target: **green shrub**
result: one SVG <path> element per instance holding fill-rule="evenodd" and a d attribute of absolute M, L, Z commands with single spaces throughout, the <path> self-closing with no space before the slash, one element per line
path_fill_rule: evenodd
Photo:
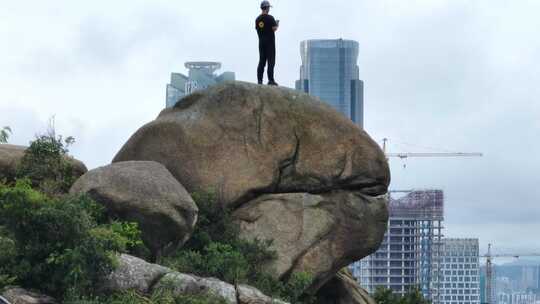
<path fill-rule="evenodd" d="M 407 293 L 403 296 L 398 295 L 393 293 L 391 289 L 381 288 L 377 288 L 373 297 L 377 304 L 430 304 L 431 302 L 425 299 L 419 289 L 417 288 L 412 289 Z"/>
<path fill-rule="evenodd" d="M 199 217 L 197 226 L 190 240 L 172 256 L 162 258 L 159 263 L 181 272 L 194 274 L 206 277 L 215 277 L 233 284 L 247 284 L 258 288 L 265 294 L 294 303 L 307 303 L 311 301 L 307 299 L 300 300 L 304 291 L 312 282 L 312 276 L 306 273 L 294 273 L 286 283 L 278 280 L 263 266 L 277 258 L 276 253 L 269 250 L 272 240 L 259 240 L 249 241 L 241 240 L 238 236 L 240 231 L 238 225 L 234 223 L 230 211 L 221 207 L 213 195 L 208 193 L 203 194 L 199 193 L 192 195 L 199 209 Z"/>
<path fill-rule="evenodd" d="M 10 269 L 15 266 L 14 263 L 16 252 L 15 242 L 7 236 L 7 234 L 0 225 L 0 290 L 7 286 L 14 284 L 17 280 L 16 276 L 10 273 Z"/>
<path fill-rule="evenodd" d="M 53 195 L 58 194 L 67 193 L 72 185 L 75 181 L 74 170 L 73 166 L 66 158 L 68 151 L 68 147 L 74 143 L 74 137 L 67 137 L 65 140 L 61 135 L 57 135 L 52 127 L 46 134 L 37 136 L 35 140 L 31 142 L 19 164 L 17 170 L 17 178 L 27 178 L 31 180 L 33 187 L 40 189 L 44 193 Z"/>
<path fill-rule="evenodd" d="M 6 126 L 1 129 L 0 130 L 0 143 L 7 143 L 10 135 L 12 132 L 11 128 Z"/>
<path fill-rule="evenodd" d="M 14 187 L 0 186 L 0 226 L 3 226 L 2 244 L 15 250 L 0 251 L 0 261 L 5 260 L 8 267 L 0 268 L 3 280 L 9 280 L 28 288 L 34 288 L 60 298 L 68 291 L 85 295 L 92 292 L 101 278 L 113 270 L 116 260 L 116 252 L 124 252 L 131 246 L 139 244 L 140 240 L 134 224 L 107 223 L 104 208 L 85 196 L 73 197 L 52 198 L 32 189 L 29 180 L 19 180 Z"/>

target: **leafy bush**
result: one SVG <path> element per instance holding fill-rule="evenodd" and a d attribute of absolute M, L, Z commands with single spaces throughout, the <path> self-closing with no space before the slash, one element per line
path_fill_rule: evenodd
<path fill-rule="evenodd" d="M 60 135 L 57 136 L 52 126 L 46 134 L 37 136 L 35 140 L 31 142 L 19 164 L 17 170 L 17 178 L 28 178 L 32 181 L 32 185 L 47 194 L 56 194 L 67 193 L 75 180 L 73 165 L 67 159 L 68 147 L 74 143 L 74 138 L 70 137 L 64 138 Z"/>
<path fill-rule="evenodd" d="M 421 293 L 417 288 L 411 290 L 403 296 L 398 295 L 393 293 L 391 289 L 377 288 L 375 293 L 373 297 L 377 304 L 430 304 L 431 302 L 425 299 Z"/>
<path fill-rule="evenodd" d="M 10 135 L 12 132 L 11 128 L 6 126 L 1 129 L 0 130 L 0 143 L 7 143 Z"/>
<path fill-rule="evenodd" d="M 0 290 L 4 287 L 15 283 L 17 279 L 15 275 L 9 273 L 9 269 L 14 266 L 13 264 L 16 254 L 16 250 L 15 243 L 12 239 L 8 238 L 6 231 L 0 227 Z"/>
<path fill-rule="evenodd" d="M 0 245 L 11 250 L 0 250 L 1 271 L 0 275 L 4 284 L 16 283 L 28 288 L 34 288 L 49 294 L 62 297 L 67 291 L 86 294 L 94 290 L 99 280 L 113 270 L 116 260 L 116 252 L 125 252 L 130 247 L 140 243 L 140 234 L 135 232 L 136 224 L 107 223 L 104 208 L 85 196 L 75 197 L 52 198 L 32 189 L 29 180 L 19 180 L 16 185 L 11 187 L 0 185 L 0 226 L 4 226 Z"/>
<path fill-rule="evenodd" d="M 263 266 L 277 258 L 276 253 L 268 249 L 271 244 L 271 240 L 262 240 L 246 241 L 239 238 L 239 227 L 234 223 L 230 211 L 221 207 L 213 195 L 208 193 L 203 194 L 199 193 L 192 195 L 199 209 L 199 217 L 197 226 L 190 240 L 173 256 L 162 258 L 159 263 L 182 272 L 208 277 L 215 277 L 233 284 L 247 284 L 256 287 L 266 294 L 275 297 L 294 303 L 300 302 L 305 303 L 310 301 L 306 299 L 300 300 L 304 291 L 312 282 L 312 276 L 306 273 L 294 273 L 287 282 L 280 282 Z"/>

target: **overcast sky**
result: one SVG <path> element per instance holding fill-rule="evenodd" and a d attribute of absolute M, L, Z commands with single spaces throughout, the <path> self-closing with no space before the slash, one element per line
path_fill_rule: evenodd
<path fill-rule="evenodd" d="M 276 81 L 293 88 L 300 66 L 299 44 L 301 40 L 320 38 L 354 39 L 360 43 L 360 78 L 365 81 L 365 129 L 377 142 L 389 137 L 391 152 L 484 152 L 484 158 L 451 158 L 391 160 L 393 189 L 440 188 L 445 191 L 445 234 L 450 237 L 479 237 L 483 251 L 491 241 L 498 252 L 540 252 L 538 233 L 540 229 L 540 53 L 540 1 L 458 0 L 361 1 L 337 0 L 274 0 L 272 14 L 282 22 L 277 37 Z M 107 164 L 132 133 L 155 117 L 165 104 L 165 86 L 172 72 L 185 72 L 183 62 L 193 60 L 222 61 L 224 70 L 235 71 L 238 79 L 254 82 L 258 56 L 254 20 L 258 13 L 259 0 L 135 1 L 21 1 L 3 1 L 0 15 L 0 125 L 10 125 L 14 131 L 10 143 L 27 144 L 35 134 L 44 131 L 48 117 L 55 116 L 58 132 L 77 138 L 71 152 L 91 168 Z"/>

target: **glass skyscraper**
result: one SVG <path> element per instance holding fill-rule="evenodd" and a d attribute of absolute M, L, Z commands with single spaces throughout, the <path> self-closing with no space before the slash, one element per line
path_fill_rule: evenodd
<path fill-rule="evenodd" d="M 330 40 L 308 40 L 301 42 L 300 46 L 302 65 L 300 69 L 300 78 L 296 83 L 296 89 L 318 97 L 323 101 L 328 103 L 338 111 L 345 115 L 358 125 L 363 128 L 363 82 L 359 78 L 359 69 L 357 64 L 359 49 L 359 45 L 357 41 L 338 39 Z"/>
<path fill-rule="evenodd" d="M 166 91 L 166 107 L 173 107 L 181 98 L 198 90 L 205 89 L 212 85 L 225 81 L 235 81 L 235 73 L 231 72 L 225 72 L 220 75 L 216 75 L 215 71 L 221 69 L 221 63 L 217 62 L 186 62 L 185 66 L 189 71 L 187 76 L 179 73 L 172 73 L 170 84 L 167 84 Z"/>

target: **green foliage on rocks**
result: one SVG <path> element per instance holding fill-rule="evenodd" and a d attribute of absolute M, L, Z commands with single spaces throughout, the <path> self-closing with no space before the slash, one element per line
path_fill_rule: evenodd
<path fill-rule="evenodd" d="M 84 295 L 92 292 L 102 277 L 110 273 L 116 264 L 116 252 L 125 252 L 140 243 L 140 235 L 136 231 L 136 224 L 112 223 L 107 222 L 104 208 L 87 197 L 50 197 L 32 189 L 30 180 L 20 180 L 13 186 L 0 185 L 0 248 L 0 285 L 17 284 L 27 288 L 33 288 L 57 297 L 63 297 L 68 291 Z"/>
<path fill-rule="evenodd" d="M 306 303 L 310 301 L 303 297 L 303 292 L 312 282 L 312 276 L 306 273 L 295 273 L 285 282 L 276 279 L 263 266 L 277 257 L 276 253 L 270 250 L 271 240 L 261 240 L 247 241 L 239 238 L 239 227 L 234 222 L 229 210 L 220 206 L 214 195 L 207 193 L 203 194 L 197 193 L 193 197 L 199 209 L 199 218 L 197 226 L 190 240 L 179 250 L 173 256 L 162 258 L 159 263 L 184 273 L 192 273 L 200 276 L 217 278 L 233 284 L 247 284 L 257 288 L 267 295 L 293 303 Z"/>
<path fill-rule="evenodd" d="M 379 304 L 430 304 L 431 302 L 425 299 L 419 289 L 413 289 L 403 296 L 398 295 L 393 293 L 391 289 L 377 288 L 377 289 L 373 297 L 375 301 Z"/>
<path fill-rule="evenodd" d="M 94 297 L 86 297 L 74 296 L 73 298 L 69 298 L 64 301 L 65 304 L 127 304 L 125 303 L 134 304 L 228 304 L 223 298 L 211 294 L 193 295 L 175 295 L 170 289 L 160 289 L 155 291 L 150 295 L 143 295 L 133 291 L 128 291 L 116 293 L 108 296 Z"/>
<path fill-rule="evenodd" d="M 68 148 L 75 141 L 73 137 L 68 137 L 64 139 L 61 135 L 57 135 L 52 126 L 47 133 L 42 135 L 37 136 L 35 140 L 31 142 L 18 166 L 17 178 L 29 178 L 32 182 L 33 186 L 48 194 L 53 194 L 67 193 L 75 180 L 73 165 L 66 159 Z"/>

